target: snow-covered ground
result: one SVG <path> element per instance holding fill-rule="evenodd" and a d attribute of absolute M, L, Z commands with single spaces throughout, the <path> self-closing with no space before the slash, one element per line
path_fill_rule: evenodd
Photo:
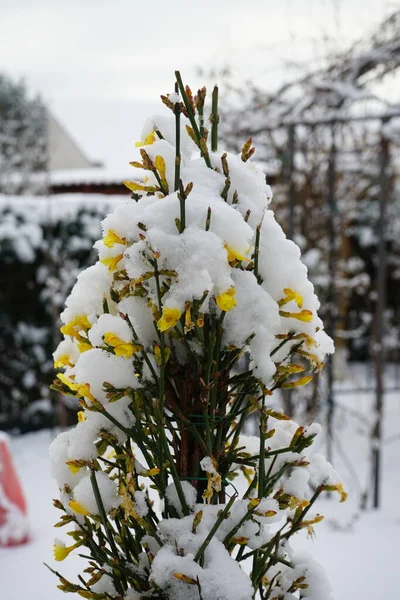
<path fill-rule="evenodd" d="M 335 465 L 341 474 L 350 496 L 346 504 L 339 504 L 334 496 L 320 503 L 317 510 L 326 516 L 325 521 L 316 526 L 316 538 L 312 540 L 300 535 L 296 543 L 310 553 L 322 564 L 331 582 L 336 600 L 394 600 L 398 598 L 400 584 L 398 542 L 400 534 L 400 470 L 399 466 L 400 446 L 400 391 L 387 393 L 384 425 L 382 507 L 379 511 L 359 512 L 360 492 L 364 490 L 368 482 L 368 443 L 367 434 L 372 418 L 373 393 L 337 394 Z M 0 549 L 0 600 L 56 600 L 63 593 L 56 589 L 57 579 L 44 567 L 43 561 L 55 566 L 52 556 L 53 539 L 59 532 L 52 527 L 60 513 L 52 507 L 51 499 L 57 496 L 57 488 L 49 472 L 48 446 L 56 433 L 47 430 L 12 439 L 13 456 L 27 496 L 31 522 L 31 541 L 28 545 L 7 549 Z M 72 556 L 56 567 L 64 574 L 73 578 L 78 569 L 79 558 Z M 342 388 L 362 383 L 356 372 Z"/>

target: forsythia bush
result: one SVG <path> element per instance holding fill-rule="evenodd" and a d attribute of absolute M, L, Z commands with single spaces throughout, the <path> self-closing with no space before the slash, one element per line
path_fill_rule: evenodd
<path fill-rule="evenodd" d="M 309 598 L 328 600 L 331 594 L 319 566 L 290 547 L 290 537 L 301 529 L 309 529 L 323 517 L 312 511 L 321 492 L 338 490 L 342 499 L 346 496 L 335 472 L 322 456 L 308 453 L 320 426 L 301 427 L 268 405 L 274 390 L 305 385 L 322 366 L 324 354 L 334 350 L 317 315 L 318 302 L 295 244 L 286 238 L 268 207 L 272 195 L 263 175 L 250 160 L 255 149 L 246 141 L 239 156 L 217 150 L 218 116 L 216 87 L 213 92 L 210 118 L 205 118 L 205 87 L 194 96 L 178 74 L 175 92 L 161 98 L 173 114 L 149 119 L 139 143 L 142 162 L 131 163 L 141 175 L 125 184 L 133 193 L 132 200 L 119 207 L 103 221 L 103 239 L 95 244 L 100 260 L 80 274 L 62 315 L 64 339 L 55 352 L 55 366 L 63 369 L 53 387 L 79 399 L 82 409 L 76 428 L 60 434 L 50 448 L 53 470 L 61 491 L 55 505 L 63 512 L 57 527 L 68 526 L 72 544 L 56 540 L 54 548 L 55 560 L 62 561 L 75 549 L 86 561 L 86 568 L 75 584 L 60 576 L 60 590 L 99 600 L 108 599 L 232 600 Z M 259 416 L 259 438 L 242 434 L 247 417 L 256 411 Z M 248 367 L 239 369 L 237 363 L 246 351 L 252 357 Z"/>

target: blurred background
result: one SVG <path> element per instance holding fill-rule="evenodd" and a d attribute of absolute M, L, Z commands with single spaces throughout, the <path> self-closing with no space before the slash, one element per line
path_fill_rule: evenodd
<path fill-rule="evenodd" d="M 237 152 L 250 136 L 256 147 L 255 161 L 263 168 L 274 193 L 272 206 L 287 235 L 299 245 L 321 303 L 320 313 L 338 349 L 319 379 L 303 390 L 274 399 L 300 423 L 323 422 L 326 431 L 321 448 L 342 474 L 351 496 L 346 510 L 331 520 L 317 547 L 334 585 L 338 600 L 379 598 L 395 590 L 395 574 L 388 557 L 400 519 L 396 494 L 399 490 L 400 409 L 400 3 L 377 0 L 367 5 L 361 0 L 204 1 L 200 3 L 121 0 L 101 4 L 92 0 L 62 2 L 14 0 L 0 4 L 0 428 L 10 433 L 18 467 L 26 482 L 28 498 L 39 516 L 34 527 L 37 543 L 51 535 L 49 518 L 40 507 L 51 499 L 38 493 L 39 480 L 28 475 L 34 462 L 42 465 L 43 487 L 50 489 L 46 449 L 57 428 L 75 423 L 77 406 L 48 390 L 54 375 L 51 355 L 58 342 L 59 314 L 79 271 L 94 262 L 93 242 L 100 236 L 100 221 L 115 204 L 130 199 L 121 182 L 130 176 L 129 161 L 136 159 L 135 141 L 139 139 L 145 118 L 164 110 L 158 96 L 173 91 L 175 68 L 192 88 L 218 83 L 220 91 L 220 145 Z M 384 536 L 386 552 L 373 558 L 377 574 L 373 581 L 364 573 L 369 554 Z M 18 584 L 14 582 L 5 599 L 19 600 Z M 348 573 L 343 577 L 343 545 L 349 550 Z M 11 559 L 0 551 L 0 569 Z M 353 594 L 362 579 L 365 590 Z M 48 599 L 43 589 L 34 598 Z"/>

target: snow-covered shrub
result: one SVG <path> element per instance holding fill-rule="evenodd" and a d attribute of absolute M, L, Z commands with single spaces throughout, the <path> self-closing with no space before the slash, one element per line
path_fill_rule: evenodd
<path fill-rule="evenodd" d="M 54 547 L 55 560 L 63 560 L 74 549 L 92 558 L 76 584 L 60 576 L 60 589 L 88 598 L 230 600 L 309 598 L 328 600 L 331 594 L 319 567 L 311 560 L 292 551 L 289 538 L 301 529 L 311 530 L 323 517 L 313 511 L 318 495 L 327 490 L 346 496 L 335 472 L 321 455 L 310 455 L 309 449 L 320 426 L 301 427 L 268 404 L 274 390 L 305 385 L 322 366 L 324 354 L 334 349 L 317 315 L 318 303 L 296 244 L 287 240 L 268 206 L 272 195 L 263 175 L 250 160 L 254 150 L 249 139 L 238 156 L 217 150 L 217 89 L 213 92 L 211 120 L 204 118 L 205 88 L 194 97 L 177 73 L 178 92 L 162 98 L 174 116 L 157 116 L 146 123 L 140 144 L 142 161 L 131 164 L 146 175 L 145 180 L 126 182 L 134 197 L 103 220 L 103 239 L 96 243 L 100 260 L 80 275 L 62 313 L 64 339 L 54 354 L 56 367 L 62 367 L 53 387 L 78 399 L 83 409 L 75 429 L 62 433 L 50 447 L 53 471 L 61 492 L 54 505 L 63 512 L 58 527 L 68 526 L 72 545 L 56 539 Z M 244 436 L 242 430 L 249 413 L 259 413 L 259 437 Z M 244 352 L 250 352 L 252 362 L 244 372 L 234 369 Z"/>
<path fill-rule="evenodd" d="M 54 377 L 52 354 L 55 345 L 58 341 L 59 313 L 80 270 L 90 265 L 94 261 L 93 243 L 99 237 L 101 230 L 99 222 L 113 205 L 113 201 L 101 202 L 101 196 L 73 197 L 69 195 L 50 198 L 22 196 L 0 196 L 0 406 L 0 428 L 19 428 L 24 430 L 50 424 L 55 419 L 47 412 L 43 419 L 32 419 L 31 404 L 41 399 L 49 399 L 49 385 Z"/>

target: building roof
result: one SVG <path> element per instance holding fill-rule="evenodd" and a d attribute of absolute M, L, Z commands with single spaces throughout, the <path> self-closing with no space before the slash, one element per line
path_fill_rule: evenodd
<path fill-rule="evenodd" d="M 98 167 L 102 164 L 91 161 L 88 157 L 52 113 L 49 111 L 47 112 L 48 128 L 49 162 L 49 168 L 50 172 L 61 169 L 63 170 L 78 169 L 88 169 L 92 167 Z"/>

